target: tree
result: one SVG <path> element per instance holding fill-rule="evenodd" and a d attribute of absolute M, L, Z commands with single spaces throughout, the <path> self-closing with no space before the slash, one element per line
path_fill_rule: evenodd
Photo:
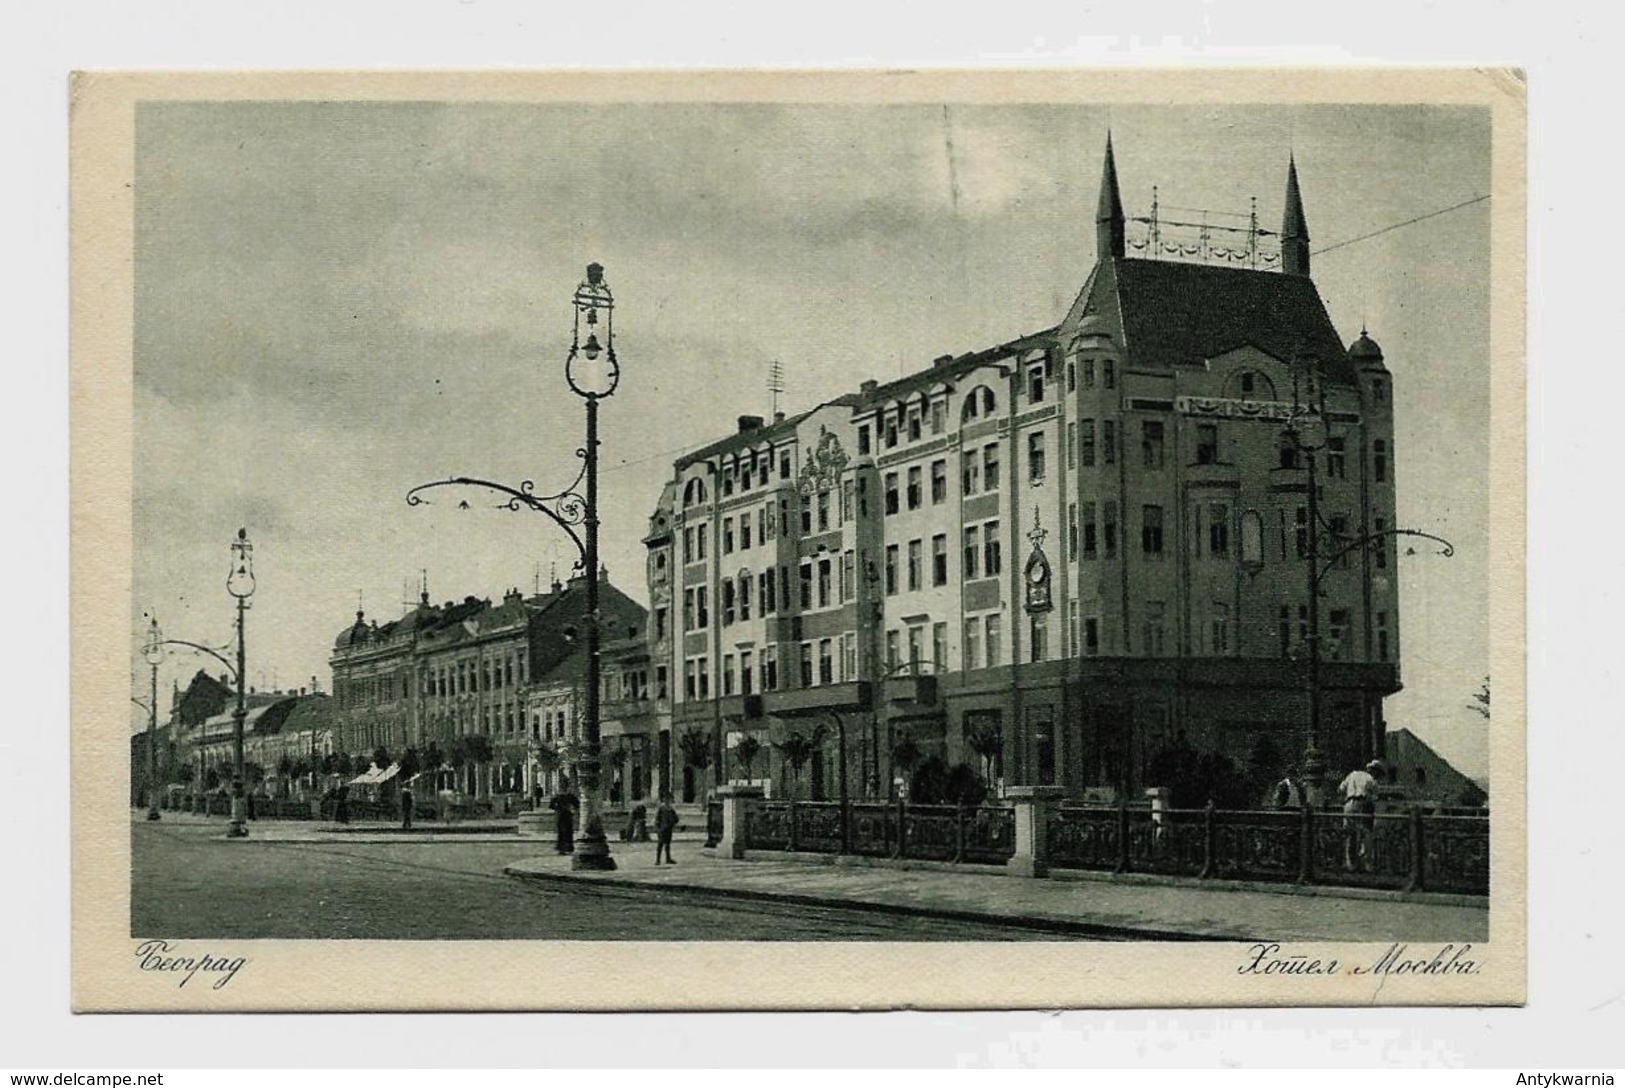
<path fill-rule="evenodd" d="M 1481 685 L 1480 690 L 1474 693 L 1472 697 L 1475 702 L 1467 704 L 1467 708 L 1475 712 L 1487 721 L 1491 716 L 1491 700 L 1490 677 L 1486 676 Z"/>
<path fill-rule="evenodd" d="M 960 763 L 950 766 L 941 756 L 933 755 L 920 761 L 910 780 L 909 799 L 911 803 L 926 805 L 952 805 L 977 806 L 985 800 L 987 787 L 985 782 L 970 764 Z"/>
<path fill-rule="evenodd" d="M 1002 762 L 1003 744 L 1002 728 L 996 723 L 982 721 L 973 726 L 967 737 L 967 744 L 982 760 L 983 778 L 990 782 L 995 778 L 994 769 L 997 762 Z"/>
<path fill-rule="evenodd" d="M 285 753 L 278 760 L 276 766 L 277 773 L 279 777 L 285 779 L 291 777 L 294 771 L 294 765 L 290 756 Z"/>
<path fill-rule="evenodd" d="M 822 728 L 815 730 L 813 736 L 809 737 L 798 730 L 790 731 L 783 740 L 776 745 L 784 761 L 791 769 L 793 782 L 792 797 L 799 792 L 801 772 L 823 740 Z"/>
<path fill-rule="evenodd" d="M 743 769 L 745 779 L 749 780 L 753 778 L 752 769 L 754 760 L 761 750 L 761 744 L 754 735 L 746 734 L 740 738 L 735 747 L 736 758 Z"/>
<path fill-rule="evenodd" d="M 678 736 L 678 746 L 683 756 L 685 765 L 700 771 L 707 769 L 711 762 L 712 748 L 711 738 L 702 730 L 692 727 Z"/>
<path fill-rule="evenodd" d="M 468 761 L 478 764 L 490 763 L 494 757 L 494 751 L 489 737 L 483 734 L 471 734 L 465 738 Z"/>
<path fill-rule="evenodd" d="M 400 767 L 398 774 L 402 781 L 409 781 L 423 769 L 421 757 L 415 747 L 408 747 L 399 761 Z"/>
<path fill-rule="evenodd" d="M 253 786 L 263 782 L 265 775 L 265 768 L 260 764 L 253 761 L 244 761 L 244 781 L 246 786 Z"/>
<path fill-rule="evenodd" d="M 541 744 L 535 748 L 536 762 L 544 773 L 550 773 L 558 769 L 561 763 L 561 753 L 556 746 L 549 744 Z"/>
<path fill-rule="evenodd" d="M 957 763 L 949 769 L 945 785 L 945 803 L 973 807 L 980 805 L 986 800 L 988 793 L 988 783 L 967 763 Z"/>
<path fill-rule="evenodd" d="M 392 763 L 391 758 L 389 753 L 385 747 L 381 745 L 374 749 L 372 756 L 372 763 L 380 769 L 385 769 Z"/>

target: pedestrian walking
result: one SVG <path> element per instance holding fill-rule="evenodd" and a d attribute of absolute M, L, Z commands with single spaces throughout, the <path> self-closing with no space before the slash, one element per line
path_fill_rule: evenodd
<path fill-rule="evenodd" d="M 678 816 L 672 802 L 671 794 L 667 792 L 662 794 L 655 821 L 657 845 L 655 863 L 660 865 L 663 855 L 667 864 L 675 864 L 672 854 L 672 839 L 678 823 Z"/>
<path fill-rule="evenodd" d="M 1374 773 L 1381 771 L 1381 763 L 1373 759 L 1365 768 L 1352 770 L 1340 783 L 1339 789 L 1344 798 L 1345 869 L 1366 871 L 1370 866 L 1375 824 L 1375 804 L 1378 784 Z"/>
<path fill-rule="evenodd" d="M 560 789 L 549 802 L 556 815 L 556 852 L 562 855 L 573 853 L 573 848 L 576 799 L 571 791 L 568 779 L 561 779 Z"/>
<path fill-rule="evenodd" d="M 1289 774 L 1278 783 L 1273 791 L 1272 800 L 1274 807 L 1281 809 L 1297 809 L 1302 807 L 1303 801 L 1303 795 L 1297 783 Z"/>
<path fill-rule="evenodd" d="M 414 796 L 411 786 L 407 784 L 402 786 L 400 793 L 402 812 L 402 828 L 409 831 L 412 826 L 414 802 Z"/>

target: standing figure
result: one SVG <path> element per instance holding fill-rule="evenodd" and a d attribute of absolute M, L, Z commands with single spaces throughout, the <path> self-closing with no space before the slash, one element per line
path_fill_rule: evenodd
<path fill-rule="evenodd" d="M 678 817 L 669 792 L 663 792 L 655 818 L 657 846 L 655 863 L 660 865 L 663 855 L 667 864 L 676 864 L 671 853 L 673 836 L 678 823 Z"/>
<path fill-rule="evenodd" d="M 556 815 L 556 852 L 562 855 L 573 853 L 573 847 L 576 799 L 570 788 L 569 779 L 561 779 L 559 791 L 551 798 L 550 805 Z"/>
<path fill-rule="evenodd" d="M 1377 780 L 1374 776 L 1381 768 L 1380 762 L 1373 760 L 1365 768 L 1352 771 L 1342 780 L 1339 789 L 1344 797 L 1345 869 L 1365 871 L 1370 864 L 1374 833 Z"/>
<path fill-rule="evenodd" d="M 400 793 L 402 812 L 402 823 L 403 829 L 411 830 L 413 817 L 414 795 L 410 785 L 406 784 L 402 786 Z"/>

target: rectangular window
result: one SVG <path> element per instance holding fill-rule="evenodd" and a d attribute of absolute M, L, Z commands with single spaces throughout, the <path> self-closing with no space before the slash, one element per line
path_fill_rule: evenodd
<path fill-rule="evenodd" d="M 1164 637 L 1165 603 L 1160 601 L 1147 601 L 1145 607 L 1145 614 L 1142 632 L 1142 650 L 1146 656 L 1162 656 L 1164 652 Z"/>
<path fill-rule="evenodd" d="M 1388 538 L 1384 535 L 1386 528 L 1385 519 L 1377 518 L 1374 522 L 1374 539 L 1371 545 L 1373 560 L 1373 565 L 1376 569 L 1385 570 L 1388 565 Z"/>
<path fill-rule="evenodd" d="M 799 567 L 799 601 L 801 610 L 806 611 L 812 609 L 813 591 L 813 571 L 811 561 L 807 560 L 802 562 Z"/>
<path fill-rule="evenodd" d="M 844 679 L 849 681 L 857 678 L 856 655 L 856 637 L 854 633 L 849 632 L 842 635 L 841 640 L 841 659 L 842 675 Z"/>
<path fill-rule="evenodd" d="M 853 482 L 850 478 L 842 481 L 841 486 L 841 517 L 844 524 L 853 520 L 853 503 L 854 489 Z"/>
<path fill-rule="evenodd" d="M 1346 609 L 1331 609 L 1329 616 L 1329 637 L 1325 655 L 1328 660 L 1338 660 L 1342 658 L 1345 640 L 1349 634 L 1350 612 Z"/>
<path fill-rule="evenodd" d="M 923 542 L 919 538 L 908 541 L 908 556 L 907 583 L 909 591 L 917 591 L 921 588 L 923 579 Z"/>
<path fill-rule="evenodd" d="M 684 660 L 684 684 L 685 698 L 691 701 L 697 699 L 697 677 L 696 662 L 692 660 Z M 549 732 L 551 732 L 551 712 L 549 712 Z"/>
<path fill-rule="evenodd" d="M 1295 522 L 1294 539 L 1297 558 L 1306 558 L 1308 554 L 1308 517 L 1306 507 L 1299 506 L 1295 511 Z"/>
<path fill-rule="evenodd" d="M 1159 421 L 1142 421 L 1142 451 L 1143 467 L 1157 469 L 1164 467 L 1165 453 L 1165 425 Z"/>
<path fill-rule="evenodd" d="M 813 645 L 809 642 L 805 642 L 800 645 L 800 676 L 802 689 L 814 686 Z"/>
<path fill-rule="evenodd" d="M 1002 572 L 1001 547 L 998 521 L 989 521 L 983 527 L 983 562 L 984 576 L 992 578 Z"/>
<path fill-rule="evenodd" d="M 1380 439 L 1373 442 L 1373 477 L 1376 482 L 1384 482 L 1387 478 L 1387 449 L 1385 441 Z"/>
<path fill-rule="evenodd" d="M 967 497 L 974 495 L 979 491 L 980 467 L 978 461 L 973 453 L 964 453 L 962 457 L 962 494 Z"/>
<path fill-rule="evenodd" d="M 816 503 L 817 531 L 822 532 L 827 532 L 830 526 L 830 492 L 826 489 L 817 492 Z"/>
<path fill-rule="evenodd" d="M 685 564 L 693 561 L 696 557 L 694 553 L 694 531 L 693 527 L 685 527 L 683 531 L 682 545 L 683 561 Z"/>
<path fill-rule="evenodd" d="M 1045 437 L 1043 432 L 1033 432 L 1028 439 L 1028 459 L 1030 484 L 1036 486 L 1042 483 L 1045 477 L 1046 466 L 1045 461 Z"/>
<path fill-rule="evenodd" d="M 1083 620 L 1083 633 L 1084 645 L 1083 649 L 1085 656 L 1097 656 L 1100 651 L 1099 626 L 1099 618 L 1090 615 Z"/>
<path fill-rule="evenodd" d="M 1095 388 L 1095 372 L 1096 374 L 1095 361 L 1093 358 L 1086 358 L 1079 361 L 1082 372 L 1083 386 L 1088 389 Z"/>
<path fill-rule="evenodd" d="M 917 466 L 907 469 L 907 509 L 916 511 L 923 503 L 923 486 L 922 482 L 923 470 Z"/>
<path fill-rule="evenodd" d="M 723 697 L 734 695 L 735 687 L 735 672 L 734 655 L 725 653 L 722 658 L 721 688 Z"/>
<path fill-rule="evenodd" d="M 942 622 L 932 624 L 932 663 L 934 672 L 942 672 L 947 670 L 947 624 Z"/>
<path fill-rule="evenodd" d="M 1079 544 L 1078 504 L 1069 502 L 1068 509 L 1067 550 L 1069 560 L 1074 561 L 1078 560 Z"/>
<path fill-rule="evenodd" d="M 762 668 L 763 676 L 763 689 L 769 691 L 776 691 L 779 687 L 779 681 L 777 669 L 777 650 L 776 645 L 768 645 L 763 652 Z"/>
<path fill-rule="evenodd" d="M 1066 378 L 1067 392 L 1072 393 L 1076 391 L 1076 361 L 1073 359 L 1069 359 L 1066 364 Z"/>
<path fill-rule="evenodd" d="M 707 558 L 709 529 L 708 525 L 703 524 L 697 527 L 697 559 L 702 561 Z"/>
<path fill-rule="evenodd" d="M 684 590 L 683 609 L 683 629 L 685 633 L 696 628 L 695 595 L 694 588 Z"/>
<path fill-rule="evenodd" d="M 812 496 L 804 494 L 800 498 L 799 504 L 800 516 L 800 532 L 803 537 L 812 533 Z"/>
<path fill-rule="evenodd" d="M 1229 553 L 1229 510 L 1226 504 L 1210 504 L 1208 508 L 1209 522 L 1208 531 L 1209 556 L 1220 558 L 1227 557 Z"/>
<path fill-rule="evenodd" d="M 988 663 L 989 667 L 997 666 L 1001 659 L 1001 639 L 1002 617 L 997 614 L 990 614 L 985 619 L 985 645 Z"/>
<path fill-rule="evenodd" d="M 1075 421 L 1067 423 L 1067 430 L 1066 459 L 1069 466 L 1075 468 L 1077 464 L 1078 431 L 1077 423 Z"/>
<path fill-rule="evenodd" d="M 699 699 L 709 699 L 711 691 L 708 657 L 702 656 L 697 659 L 697 668 L 699 695 Z"/>
<path fill-rule="evenodd" d="M 1103 464 L 1116 464 L 1118 450 L 1116 426 L 1115 421 L 1105 420 L 1103 426 Z"/>
<path fill-rule="evenodd" d="M 827 638 L 819 641 L 818 650 L 819 683 L 825 685 L 834 683 L 834 674 L 833 641 Z"/>
<path fill-rule="evenodd" d="M 749 550 L 752 544 L 751 516 L 747 513 L 740 518 L 739 531 L 740 536 L 739 545 L 741 550 Z"/>
<path fill-rule="evenodd" d="M 907 435 L 910 442 L 918 441 L 921 437 L 922 431 L 922 421 L 919 407 L 911 407 L 908 412 L 907 419 Z"/>
<path fill-rule="evenodd" d="M 1028 375 L 1028 396 L 1029 402 L 1034 404 L 1042 402 L 1044 398 L 1044 372 L 1042 366 L 1035 366 L 1030 369 Z"/>
<path fill-rule="evenodd" d="M 868 424 L 859 425 L 858 432 L 858 451 L 860 455 L 865 455 L 871 453 L 871 430 Z"/>
<path fill-rule="evenodd" d="M 1346 439 L 1342 436 L 1333 436 L 1328 439 L 1327 458 L 1327 474 L 1330 479 L 1344 479 L 1346 474 Z"/>
<path fill-rule="evenodd" d="M 781 479 L 789 479 L 792 475 L 792 459 L 789 450 L 781 451 L 779 466 L 779 474 Z"/>
<path fill-rule="evenodd" d="M 974 580 L 979 577 L 979 546 L 978 529 L 971 527 L 963 530 L 963 576 L 966 581 Z"/>
<path fill-rule="evenodd" d="M 747 572 L 740 576 L 738 586 L 738 598 L 739 614 L 741 621 L 748 621 L 751 617 L 752 576 Z"/>
<path fill-rule="evenodd" d="M 1035 663 L 1047 660 L 1047 617 L 1042 614 L 1031 616 L 1029 628 L 1030 661 Z"/>
<path fill-rule="evenodd" d="M 1378 660 L 1382 662 L 1389 661 L 1389 636 L 1386 612 L 1377 612 L 1376 617 Z"/>
<path fill-rule="evenodd" d="M 919 667 L 924 660 L 924 646 L 925 630 L 923 626 L 915 625 L 908 628 L 908 647 L 909 661 L 913 672 L 917 675 L 919 671 Z"/>
<path fill-rule="evenodd" d="M 1116 387 L 1116 379 L 1115 362 L 1111 360 L 1102 360 L 1103 387 L 1107 389 L 1112 389 Z"/>
<path fill-rule="evenodd" d="M 699 586 L 696 590 L 697 626 L 700 630 L 708 627 L 709 619 L 709 597 L 708 586 Z"/>
<path fill-rule="evenodd" d="M 885 594 L 894 596 L 899 590 L 899 546 L 895 544 L 885 546 Z"/>
<path fill-rule="evenodd" d="M 734 523 L 732 518 L 725 518 L 722 523 L 723 531 L 722 541 L 723 547 L 723 554 L 731 554 L 734 549 Z"/>
<path fill-rule="evenodd" d="M 940 399 L 931 404 L 931 430 L 934 435 L 940 435 L 945 431 L 946 409 L 946 402 Z"/>
<path fill-rule="evenodd" d="M 755 679 L 753 665 L 753 655 L 751 651 L 740 651 L 739 659 L 740 665 L 739 677 L 741 694 L 748 695 L 753 693 L 755 685 Z"/>
<path fill-rule="evenodd" d="M 723 581 L 720 586 L 720 598 L 722 614 L 722 626 L 732 625 L 735 621 L 735 588 L 733 580 L 729 579 Z"/>
<path fill-rule="evenodd" d="M 1115 501 L 1108 501 L 1103 504 L 1103 537 L 1104 555 L 1106 559 L 1115 558 L 1117 549 L 1118 526 L 1117 511 L 1117 505 Z"/>
<path fill-rule="evenodd" d="M 931 468 L 931 500 L 933 505 L 945 503 L 947 496 L 947 464 L 945 458 L 933 461 Z"/>
<path fill-rule="evenodd" d="M 775 578 L 772 567 L 758 575 L 758 593 L 762 615 L 768 615 L 774 613 L 776 609 L 775 594 Z"/>
<path fill-rule="evenodd" d="M 1082 554 L 1084 559 L 1091 560 L 1095 559 L 1097 554 L 1097 537 L 1096 504 L 1092 502 L 1087 502 L 1082 505 Z"/>
<path fill-rule="evenodd" d="M 977 669 L 981 667 L 980 645 L 980 626 L 975 620 L 966 622 L 964 630 L 963 665 L 966 670 Z"/>
<path fill-rule="evenodd" d="M 668 608 L 663 607 L 658 607 L 654 610 L 655 628 L 655 637 L 658 639 L 663 639 L 667 637 Z"/>
<path fill-rule="evenodd" d="M 1215 601 L 1212 607 L 1210 626 L 1210 653 L 1217 656 L 1227 655 L 1229 651 L 1229 605 Z"/>
<path fill-rule="evenodd" d="M 886 643 L 887 665 L 888 671 L 895 671 L 901 663 L 900 656 L 900 633 L 895 629 L 886 631 Z"/>
<path fill-rule="evenodd" d="M 1081 467 L 1093 467 L 1096 462 L 1096 432 L 1094 419 L 1084 419 L 1080 421 L 1081 430 L 1080 461 Z"/>
<path fill-rule="evenodd" d="M 884 444 L 887 449 L 895 448 L 898 442 L 899 436 L 898 422 L 894 415 L 889 414 L 884 423 Z"/>
<path fill-rule="evenodd" d="M 983 451 L 983 478 L 985 490 L 990 491 L 998 490 L 1000 486 L 999 467 L 999 447 L 997 443 L 986 445 Z"/>
<path fill-rule="evenodd" d="M 832 579 L 833 562 L 831 558 L 820 558 L 817 563 L 817 599 L 819 608 L 826 608 L 831 605 Z"/>
<path fill-rule="evenodd" d="M 1163 509 L 1158 505 L 1144 505 L 1142 509 L 1142 551 L 1147 555 L 1161 555 L 1163 551 Z"/>
<path fill-rule="evenodd" d="M 843 553 L 842 560 L 842 600 L 847 601 L 854 600 L 856 595 L 855 562 L 853 551 L 848 550 Z"/>
<path fill-rule="evenodd" d="M 1332 540 L 1330 544 L 1330 549 L 1340 549 L 1351 539 L 1348 530 L 1348 518 L 1344 515 L 1334 515 L 1328 519 L 1327 523 Z M 1349 563 L 1348 553 L 1344 552 L 1337 556 L 1334 565 L 1336 569 L 1343 570 L 1348 569 Z"/>
<path fill-rule="evenodd" d="M 759 508 L 756 513 L 757 525 L 757 538 L 764 542 L 773 536 L 771 519 L 767 516 L 771 504 Z"/>
<path fill-rule="evenodd" d="M 899 477 L 897 472 L 889 472 L 884 475 L 884 511 L 886 515 L 893 515 L 898 513 L 900 504 L 899 487 Z"/>
<path fill-rule="evenodd" d="M 1219 460 L 1218 429 L 1217 424 L 1197 424 L 1197 451 L 1196 464 L 1203 465 L 1217 464 Z"/>

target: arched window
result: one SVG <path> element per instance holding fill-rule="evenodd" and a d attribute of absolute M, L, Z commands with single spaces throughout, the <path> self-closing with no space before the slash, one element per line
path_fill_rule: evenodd
<path fill-rule="evenodd" d="M 996 399 L 992 389 L 984 385 L 976 387 L 968 395 L 962 407 L 962 422 L 973 420 L 981 416 L 990 416 L 994 414 L 996 407 Z"/>
<path fill-rule="evenodd" d="M 994 392 L 985 386 L 981 388 L 982 411 L 985 416 L 991 416 L 995 411 L 996 402 Z"/>
<path fill-rule="evenodd" d="M 977 396 L 973 393 L 967 397 L 962 406 L 961 419 L 962 424 L 977 419 L 978 413 Z"/>
<path fill-rule="evenodd" d="M 690 507 L 706 502 L 706 489 L 703 481 L 696 478 L 689 481 L 684 490 L 684 507 Z"/>

